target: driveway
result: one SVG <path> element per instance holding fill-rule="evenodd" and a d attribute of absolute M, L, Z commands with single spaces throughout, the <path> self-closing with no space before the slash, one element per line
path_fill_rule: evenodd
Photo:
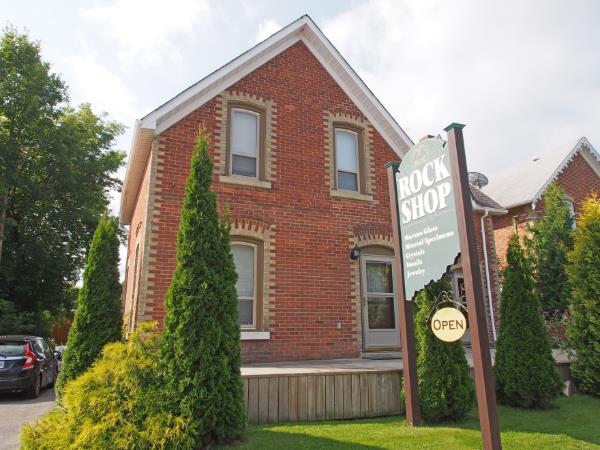
<path fill-rule="evenodd" d="M 24 424 L 35 420 L 48 413 L 54 408 L 55 402 L 55 395 L 53 387 L 41 391 L 40 396 L 36 399 L 27 399 L 21 394 L 0 394 L 0 450 L 11 450 L 18 449 L 21 429 Z"/>

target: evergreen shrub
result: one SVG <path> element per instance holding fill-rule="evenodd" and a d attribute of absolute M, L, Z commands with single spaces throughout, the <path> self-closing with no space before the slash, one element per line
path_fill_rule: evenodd
<path fill-rule="evenodd" d="M 570 305 L 572 321 L 568 333 L 571 342 L 576 351 L 576 361 L 572 364 L 571 368 L 579 389 L 585 393 L 600 397 L 600 200 L 595 195 L 585 200 L 577 225 L 574 250 L 569 254 L 568 274 L 572 290 Z"/>
<path fill-rule="evenodd" d="M 450 283 L 445 278 L 437 282 L 432 283 L 422 290 L 415 299 L 418 309 L 415 319 L 415 329 L 417 349 L 417 373 L 421 411 L 423 418 L 427 421 L 436 423 L 450 421 L 458 421 L 464 418 L 474 405 L 475 396 L 473 382 L 470 376 L 470 371 L 461 339 L 454 342 L 443 342 L 432 333 L 428 319 L 430 313 L 439 295 L 444 291 L 450 290 Z"/>
<path fill-rule="evenodd" d="M 57 383 L 57 390 L 59 394 L 68 381 L 76 378 L 91 366 L 94 361 L 100 354 L 103 347 L 106 343 L 120 340 L 122 333 L 121 289 L 119 279 L 119 229 L 116 219 L 102 216 L 100 219 L 91 244 L 83 276 L 83 285 L 79 292 L 77 307 L 73 323 L 70 328 L 61 371 Z"/>
<path fill-rule="evenodd" d="M 219 221 L 215 195 L 210 189 L 213 171 L 213 165 L 208 152 L 208 137 L 201 131 L 196 142 L 186 189 L 177 241 L 177 264 L 165 301 L 166 313 L 161 351 L 161 367 L 165 372 L 165 382 L 168 389 L 170 405 L 174 414 L 189 418 L 192 423 L 192 434 L 199 447 L 227 442 L 240 438 L 245 428 L 245 410 L 240 370 L 241 360 L 239 315 L 236 288 L 237 277 L 229 242 L 229 224 Z"/>
<path fill-rule="evenodd" d="M 22 448 L 26 450 L 75 449 L 139 449 L 194 448 L 194 443 L 189 436 L 190 420 L 172 415 L 161 401 L 164 397 L 164 389 L 159 378 L 158 361 L 159 335 L 155 332 L 156 324 L 141 324 L 139 329 L 126 343 L 118 342 L 107 344 L 94 365 L 78 378 L 68 383 L 64 388 L 60 406 L 39 421 L 25 426 L 21 434 Z"/>
<path fill-rule="evenodd" d="M 500 309 L 500 328 L 496 346 L 495 375 L 497 398 L 499 403 L 517 407 L 532 408 L 541 408 L 548 407 L 552 399 L 560 393 L 561 383 L 553 357 L 541 310 L 540 302 L 534 291 L 534 284 L 529 263 L 520 244 L 518 236 L 515 234 L 510 238 L 507 253 L 507 266 L 503 271 L 504 281 Z"/>

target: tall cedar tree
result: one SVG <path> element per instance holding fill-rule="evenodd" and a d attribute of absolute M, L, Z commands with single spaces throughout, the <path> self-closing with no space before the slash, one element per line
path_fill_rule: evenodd
<path fill-rule="evenodd" d="M 428 317 L 439 295 L 444 291 L 450 290 L 449 282 L 445 278 L 435 283 L 432 283 L 421 291 L 415 299 L 418 309 L 416 316 L 417 366 L 417 372 L 421 410 L 424 419 L 431 422 L 457 421 L 463 419 L 474 405 L 474 392 L 473 383 L 469 373 L 469 368 L 462 342 L 458 341 L 449 343 L 442 341 L 436 337 L 431 330 Z"/>
<path fill-rule="evenodd" d="M 170 287 L 165 299 L 166 313 L 161 351 L 161 366 L 165 371 L 166 383 L 176 415 L 192 418 L 192 434 L 199 446 L 231 441 L 241 436 L 245 427 L 245 414 L 242 383 L 240 371 L 241 359 L 239 317 L 236 287 L 237 275 L 230 249 L 228 223 L 220 222 L 216 204 L 216 196 L 210 189 L 213 166 L 208 150 L 208 139 L 204 132 L 200 132 L 194 149 L 177 240 L 177 264 Z"/>
<path fill-rule="evenodd" d="M 551 314 L 562 313 L 567 307 L 569 296 L 569 287 L 566 270 L 568 252 L 573 249 L 573 219 L 566 201 L 564 191 L 553 182 L 547 189 L 544 195 L 543 217 L 535 222 L 530 228 L 531 236 L 526 242 L 530 258 L 534 265 L 533 272 L 535 287 L 541 299 L 542 308 Z"/>
<path fill-rule="evenodd" d="M 573 320 L 568 331 L 572 343 L 577 353 L 577 359 L 572 366 L 572 370 L 581 391 L 595 396 L 600 397 L 600 199 L 595 194 L 584 202 L 582 212 L 578 220 L 575 236 L 575 248 L 569 255 L 568 275 L 572 289 L 570 309 Z"/>
<path fill-rule="evenodd" d="M 510 239 L 507 251 L 507 266 L 503 272 L 504 280 L 500 311 L 500 329 L 496 347 L 495 370 L 497 399 L 500 403 L 512 406 L 530 408 L 539 408 L 548 407 L 551 400 L 560 393 L 561 383 L 555 364 L 540 307 L 539 299 L 535 293 L 531 269 L 519 241 L 518 235 L 514 234 Z"/>
<path fill-rule="evenodd" d="M 83 285 L 79 293 L 78 304 L 73 323 L 69 332 L 62 369 L 57 384 L 59 393 L 69 380 L 76 378 L 88 369 L 100 354 L 103 347 L 107 343 L 120 340 L 122 335 L 121 286 L 119 282 L 119 229 L 116 219 L 108 217 L 101 217 L 92 241 L 83 278 Z"/>

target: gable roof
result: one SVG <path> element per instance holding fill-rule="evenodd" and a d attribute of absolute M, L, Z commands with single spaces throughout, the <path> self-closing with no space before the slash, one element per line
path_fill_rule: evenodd
<path fill-rule="evenodd" d="M 480 210 L 487 209 L 496 213 L 497 214 L 503 214 L 507 212 L 501 205 L 491 198 L 485 194 L 478 188 L 476 186 L 470 185 L 471 196 L 474 203 L 473 206 L 475 210 Z"/>
<path fill-rule="evenodd" d="M 121 199 L 120 221 L 124 224 L 130 224 L 137 193 L 153 138 L 204 104 L 253 71 L 301 40 L 395 152 L 402 158 L 413 142 L 308 15 L 304 15 L 182 92 L 136 122 Z"/>
<path fill-rule="evenodd" d="M 600 177 L 600 154 L 584 136 L 579 139 L 540 156 L 524 161 L 520 161 L 517 165 L 488 177 L 490 183 L 481 189 L 487 195 L 495 200 L 505 208 L 510 208 L 529 203 L 534 207 L 543 195 L 549 184 L 557 178 L 567 167 L 571 161 L 577 154 L 581 154 Z"/>

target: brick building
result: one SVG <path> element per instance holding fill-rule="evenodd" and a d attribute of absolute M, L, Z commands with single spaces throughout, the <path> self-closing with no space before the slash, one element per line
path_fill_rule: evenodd
<path fill-rule="evenodd" d="M 400 339 L 392 273 L 393 265 L 392 235 L 385 163 L 400 159 L 413 143 L 309 17 L 305 15 L 164 104 L 136 123 L 121 204 L 121 223 L 129 225 L 129 233 L 124 300 L 125 323 L 131 328 L 143 320 L 164 320 L 164 299 L 176 262 L 176 236 L 193 146 L 199 127 L 204 127 L 211 136 L 210 150 L 214 162 L 213 185 L 221 212 L 227 204 L 232 222 L 231 246 L 239 277 L 237 287 L 240 304 L 242 351 L 245 362 L 355 357 L 366 351 L 399 351 Z M 493 313 L 498 290 L 492 216 L 506 211 L 473 186 L 474 212 L 486 299 Z M 454 268 L 456 291 L 460 290 L 460 265 Z M 361 250 L 358 260 L 350 257 L 353 248 Z"/>
<path fill-rule="evenodd" d="M 481 191 L 490 196 L 507 210 L 507 214 L 495 217 L 493 222 L 496 253 L 501 266 L 506 265 L 506 253 L 509 237 L 516 231 L 521 235 L 525 235 L 528 225 L 535 219 L 543 215 L 544 193 L 551 182 L 556 182 L 564 191 L 574 216 L 580 211 L 582 201 L 593 192 L 600 193 L 600 154 L 586 138 L 582 137 L 576 141 L 560 147 L 550 152 L 526 161 L 520 161 L 512 167 L 489 177 L 489 182 Z"/>

